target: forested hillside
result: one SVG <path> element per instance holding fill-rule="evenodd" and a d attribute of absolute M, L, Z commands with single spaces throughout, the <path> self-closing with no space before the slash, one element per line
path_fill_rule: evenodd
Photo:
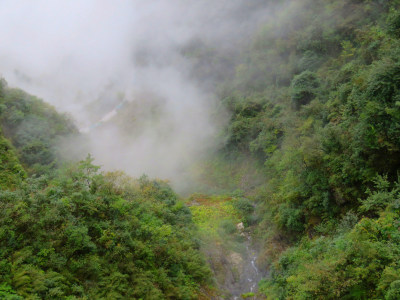
<path fill-rule="evenodd" d="M 76 133 L 73 124 L 64 116 L 60 115 L 50 106 L 20 90 L 8 88 L 3 80 L 0 98 L 1 116 L 1 127 L 8 138 L 1 133 L 0 142 L 0 299 L 197 299 L 200 294 L 200 287 L 204 288 L 211 284 L 210 271 L 199 251 L 190 211 L 164 181 L 151 180 L 144 176 L 139 179 L 133 179 L 121 172 L 101 173 L 90 156 L 80 163 L 68 164 L 57 162 L 57 138 Z"/>
<path fill-rule="evenodd" d="M 105 95 L 82 105 L 89 117 L 87 133 L 81 133 L 68 115 L 59 114 L 54 107 L 19 89 L 9 87 L 4 79 L 0 81 L 0 298 L 9 299 L 231 299 L 400 299 L 400 1 L 374 0 L 255 1 L 253 5 L 238 1 L 219 21 L 226 26 L 235 26 L 243 36 L 232 36 L 232 31 L 219 28 L 214 35 L 168 23 L 187 9 L 197 8 L 190 5 L 166 13 L 165 29 L 170 27 L 186 37 L 171 35 L 166 43 L 163 33 L 146 45 L 147 32 L 138 38 L 142 47 L 130 49 L 129 59 L 135 61 L 129 70 L 121 68 L 114 75 L 138 73 L 139 92 L 126 95 L 119 88 L 132 83 L 131 78 L 120 85 L 113 81 L 101 91 Z M 103 172 L 90 155 L 78 162 L 68 162 L 63 154 L 71 148 L 77 152 L 94 145 L 104 159 L 126 168 L 146 168 L 173 177 L 176 186 L 183 186 L 194 194 L 186 200 L 176 194 L 166 181 L 145 176 L 135 179 L 120 171 Z M 208 14 L 193 14 L 193 22 L 209 29 Z M 245 24 L 247 13 L 258 20 Z M 254 282 L 262 277 L 257 290 Z M 246 271 L 254 277 L 242 276 Z M 220 7 L 229 2 L 220 0 Z M 222 43 L 222 37 L 232 43 Z M 91 138 L 97 142 L 85 144 Z"/>
<path fill-rule="evenodd" d="M 231 119 L 226 134 L 225 157 L 233 158 L 232 152 L 257 159 L 268 180 L 252 193 L 262 211 L 258 230 L 264 244 L 264 259 L 271 263 L 271 277 L 260 283 L 261 291 L 270 299 L 398 299 L 400 294 L 400 236 L 399 183 L 398 179 L 400 163 L 400 17 L 398 1 L 294 1 L 260 31 L 236 67 L 235 75 L 219 89 L 222 102 L 231 112 Z"/>

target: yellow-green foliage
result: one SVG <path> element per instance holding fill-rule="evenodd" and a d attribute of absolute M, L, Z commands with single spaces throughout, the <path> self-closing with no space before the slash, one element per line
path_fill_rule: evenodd
<path fill-rule="evenodd" d="M 241 217 L 238 211 L 234 206 L 234 201 L 231 197 L 223 196 L 192 196 L 192 200 L 191 204 L 190 209 L 192 213 L 194 223 L 198 226 L 202 234 L 211 236 L 216 237 L 221 224 L 225 221 L 230 221 L 236 224 L 241 222 Z"/>

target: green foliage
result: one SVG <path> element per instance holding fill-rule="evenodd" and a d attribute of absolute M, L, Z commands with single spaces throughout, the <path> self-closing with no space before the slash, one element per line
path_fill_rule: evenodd
<path fill-rule="evenodd" d="M 50 299 L 78 298 L 103 299 L 196 299 L 200 285 L 209 284 L 210 272 L 198 250 L 190 211 L 177 197 L 166 183 L 144 177 L 134 180 L 121 173 L 99 173 L 99 167 L 92 165 L 93 160 L 89 155 L 85 161 L 58 172 L 52 180 L 47 176 L 30 178 L 18 185 L 14 191 L 0 191 L 0 283 L 0 295 L 13 299 L 31 298 Z"/>
<path fill-rule="evenodd" d="M 254 42 L 237 65 L 236 72 L 229 88 L 223 93 L 222 102 L 232 114 L 226 135 L 225 154 L 240 153 L 262 162 L 267 179 L 260 187 L 255 197 L 260 203 L 261 231 L 266 238 L 265 250 L 272 265 L 271 279 L 264 282 L 262 290 L 271 299 L 396 299 L 399 276 L 398 230 L 399 190 L 397 180 L 400 168 L 400 68 L 399 1 L 324 1 L 307 0 L 293 2 L 273 20 L 264 24 L 254 38 Z M 292 247 L 281 254 L 288 245 Z"/>
<path fill-rule="evenodd" d="M 317 89 L 319 85 L 316 74 L 310 71 L 305 71 L 300 74 L 295 76 L 292 81 L 291 86 L 292 91 L 291 92 L 291 99 L 294 106 L 297 109 L 306 104 L 307 104 L 316 97 Z"/>
<path fill-rule="evenodd" d="M 232 234 L 236 233 L 237 229 L 236 228 L 236 224 L 231 220 L 223 220 L 220 225 L 223 230 L 224 230 L 226 234 Z"/>
<path fill-rule="evenodd" d="M 71 121 L 64 115 L 58 114 L 54 108 L 33 96 L 29 95 L 21 90 L 7 87 L 6 82 L 2 79 L 0 98 L 0 124 L 3 129 L 5 136 L 12 142 L 23 165 L 27 167 L 32 173 L 43 174 L 56 163 L 57 157 L 57 144 L 60 139 L 76 132 L 75 128 Z"/>
<path fill-rule="evenodd" d="M 263 283 L 262 288 L 271 299 L 280 298 L 289 298 L 304 299 L 308 298 L 323 299 L 383 299 L 396 299 L 398 291 L 399 266 L 400 252 L 400 235 L 398 229 L 400 218 L 398 206 L 399 196 L 396 188 L 390 190 L 391 194 L 386 210 L 381 212 L 377 219 L 364 218 L 357 222 L 357 218 L 348 214 L 342 221 L 336 234 L 329 237 L 322 237 L 312 240 L 304 238 L 298 246 L 291 248 L 285 252 L 277 263 L 273 266 L 271 278 Z M 388 183 L 385 179 L 379 178 L 380 183 L 384 183 L 384 187 L 380 186 L 374 195 L 370 195 L 368 201 L 377 194 L 383 192 L 388 192 Z"/>
<path fill-rule="evenodd" d="M 251 298 L 255 296 L 255 294 L 251 292 L 250 293 L 246 293 L 241 295 L 242 298 L 245 299 Z"/>
<path fill-rule="evenodd" d="M 236 200 L 233 205 L 238 210 L 243 214 L 245 215 L 253 213 L 254 209 L 254 207 L 250 200 L 246 198 L 242 198 L 243 197 L 236 199 Z"/>
<path fill-rule="evenodd" d="M 231 198 L 222 196 L 215 196 L 193 195 L 192 198 L 194 198 L 190 207 L 191 212 L 193 216 L 193 220 L 198 227 L 201 233 L 209 237 L 218 237 L 220 227 L 223 233 L 231 234 L 236 232 L 236 224 L 241 222 L 241 216 L 240 212 L 236 210 L 234 202 L 236 201 Z"/>
<path fill-rule="evenodd" d="M 400 14 L 398 11 L 394 10 L 388 15 L 387 20 L 387 29 L 388 33 L 397 38 L 400 38 Z"/>
<path fill-rule="evenodd" d="M 298 62 L 298 69 L 302 72 L 307 70 L 312 71 L 316 70 L 320 66 L 321 66 L 324 61 L 324 56 L 321 55 L 311 50 L 306 50 L 302 55 Z"/>
<path fill-rule="evenodd" d="M 6 283 L 2 283 L 1 285 L 0 283 L 0 296 L 2 299 L 13 300 L 22 300 L 23 298 L 17 295 L 15 291 Z"/>
<path fill-rule="evenodd" d="M 361 200 L 361 205 L 359 208 L 360 211 L 364 213 L 373 213 L 377 214 L 384 210 L 391 203 L 393 198 L 398 197 L 400 192 L 399 186 L 395 185 L 397 186 L 389 191 L 390 184 L 387 180 L 387 176 L 383 177 L 379 175 L 374 181 L 375 185 L 375 189 L 376 190 L 372 191 L 368 189 L 366 193 L 368 196 L 365 200 Z"/>
<path fill-rule="evenodd" d="M 394 17 L 396 4 L 349 1 L 322 3 L 310 0 L 297 5 L 293 4 L 293 8 L 296 12 L 296 18 L 281 18 L 280 27 L 286 29 L 278 36 L 272 24 L 267 24 L 256 39 L 236 76 L 240 78 L 233 82 L 232 95 L 225 95 L 223 102 L 233 114 L 227 134 L 226 149 L 250 154 L 265 163 L 265 171 L 271 179 L 267 184 L 272 195 L 267 195 L 265 201 L 267 207 L 265 217 L 273 219 L 278 228 L 297 233 L 311 230 L 323 219 L 327 221 L 360 206 L 358 199 L 365 197 L 365 192 L 377 174 L 388 174 L 390 180 L 395 180 L 400 162 L 398 95 L 398 41 L 386 33 L 386 20 Z M 276 53 L 281 53 L 280 66 L 268 74 L 276 79 L 264 77 L 266 84 L 261 90 L 239 84 L 255 68 L 267 67 L 276 57 Z M 287 80 L 280 80 L 282 68 L 292 71 L 284 73 Z M 291 103 L 296 111 L 290 109 Z"/>
<path fill-rule="evenodd" d="M 400 280 L 398 280 L 391 283 L 389 289 L 386 294 L 385 297 L 386 300 L 392 300 L 399 299 L 400 297 Z"/>
<path fill-rule="evenodd" d="M 231 191 L 239 188 L 258 200 L 257 218 L 262 219 L 259 233 L 265 237 L 266 253 L 271 264 L 271 277 L 262 281 L 261 291 L 272 299 L 399 299 L 400 265 L 400 207 L 398 178 L 400 167 L 400 1 L 326 1 L 306 0 L 291 2 L 259 28 L 245 52 L 230 59 L 201 42 L 195 42 L 183 51 L 187 57 L 193 57 L 200 70 L 198 76 L 224 81 L 218 89 L 222 105 L 230 114 L 229 124 L 222 134 L 225 143 L 218 156 L 205 164 L 206 186 Z M 0 121 L 4 134 L 12 144 L 0 136 L 0 297 L 55 299 L 61 298 L 132 299 L 195 299 L 201 284 L 205 284 L 210 274 L 198 252 L 199 243 L 193 236 L 192 216 L 204 240 L 215 239 L 221 244 L 238 235 L 235 224 L 254 225 L 253 206 L 242 192 L 230 197 L 194 197 L 189 211 L 165 182 L 142 177 L 135 181 L 121 174 L 100 174 L 89 157 L 78 166 L 65 170 L 51 179 L 46 175 L 23 181 L 26 176 L 16 156 L 31 173 L 45 174 L 56 165 L 56 140 L 75 131 L 68 119 L 57 114 L 53 108 L 17 89 L 10 89 L 2 79 L 0 85 Z"/>
<path fill-rule="evenodd" d="M 20 164 L 18 159 L 13 148 L 10 144 L 2 135 L 0 130 L 0 189 L 10 189 L 14 188 L 26 177 L 26 173 Z"/>

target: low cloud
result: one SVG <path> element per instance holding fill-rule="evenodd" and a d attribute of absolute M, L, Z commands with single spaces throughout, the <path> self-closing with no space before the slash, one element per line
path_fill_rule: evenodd
<path fill-rule="evenodd" d="M 212 49 L 228 56 L 239 51 L 263 19 L 268 18 L 269 8 L 261 1 L 230 0 L 207 1 L 162 0 L 156 1 L 110 1 L 102 0 L 70 1 L 24 0 L 18 1 L 2 0 L 0 4 L 0 32 L 3 42 L 0 48 L 0 72 L 10 85 L 20 87 L 52 104 L 59 110 L 70 114 L 79 128 L 86 132 L 78 139 L 65 144 L 66 153 L 74 153 L 82 157 L 89 151 L 95 156 L 96 162 L 108 169 L 121 169 L 134 176 L 145 174 L 171 180 L 174 186 L 185 186 L 189 178 L 189 166 L 218 147 L 218 133 L 226 118 L 214 116 L 217 104 L 212 92 L 202 81 L 208 80 L 203 76 L 192 76 L 197 73 L 194 63 L 182 50 L 195 41 L 200 41 Z M 124 106 L 117 110 L 118 105 Z"/>

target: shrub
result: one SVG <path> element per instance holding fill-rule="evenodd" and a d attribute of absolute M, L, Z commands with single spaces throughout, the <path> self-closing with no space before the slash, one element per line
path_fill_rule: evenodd
<path fill-rule="evenodd" d="M 236 231 L 237 230 L 235 225 L 232 220 L 223 220 L 220 225 L 224 230 L 226 234 L 234 234 Z"/>
<path fill-rule="evenodd" d="M 391 35 L 398 38 L 400 37 L 400 12 L 396 11 L 392 11 L 392 12 L 387 18 L 387 32 Z"/>
<path fill-rule="evenodd" d="M 254 209 L 254 207 L 250 200 L 246 198 L 240 198 L 233 202 L 234 207 L 244 214 L 249 214 L 253 213 Z"/>
<path fill-rule="evenodd" d="M 303 105 L 307 104 L 316 97 L 317 93 L 317 89 L 319 85 L 316 74 L 310 71 L 305 71 L 300 74 L 294 77 L 291 83 L 291 97 L 292 103 L 295 109 L 299 109 Z"/>
<path fill-rule="evenodd" d="M 400 299 L 400 280 L 395 280 L 397 281 L 392 282 L 389 289 L 386 294 L 385 296 L 385 300 L 393 300 Z"/>

